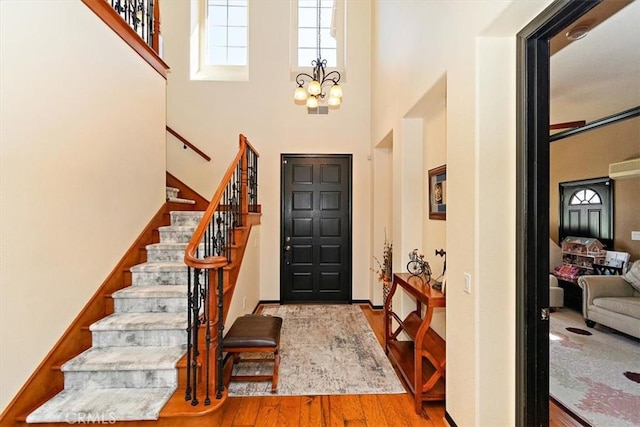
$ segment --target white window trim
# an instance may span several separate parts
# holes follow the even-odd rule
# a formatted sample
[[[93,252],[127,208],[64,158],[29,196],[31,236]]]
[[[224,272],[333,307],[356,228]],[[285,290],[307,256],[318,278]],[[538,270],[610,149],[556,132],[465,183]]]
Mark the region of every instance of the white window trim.
[[[222,81],[249,81],[250,46],[247,44],[247,65],[243,66],[231,65],[208,65],[206,62],[206,57],[208,50],[207,42],[208,38],[207,35],[206,14],[207,0],[191,0],[191,20],[190,53],[190,80],[197,80]],[[247,31],[249,31],[249,10],[247,10]],[[249,8],[251,1],[247,1],[247,8]],[[246,38],[249,40],[249,33]]]
[[[336,14],[336,20],[335,24],[337,47],[337,67],[327,67],[325,72],[338,71],[341,75],[341,83],[346,82],[346,70],[345,66],[346,48],[346,0],[335,0]],[[298,66],[298,0],[290,0],[290,13],[291,17],[290,38],[290,80],[295,81],[296,76],[300,73],[310,73],[312,66],[310,62],[307,66]]]

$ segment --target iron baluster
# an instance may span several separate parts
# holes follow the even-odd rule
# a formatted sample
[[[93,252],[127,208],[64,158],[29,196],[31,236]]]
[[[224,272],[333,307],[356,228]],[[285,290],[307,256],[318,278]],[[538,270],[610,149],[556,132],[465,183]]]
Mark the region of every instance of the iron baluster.
[[[187,278],[187,285],[188,291],[187,295],[188,301],[188,307],[187,312],[188,316],[187,327],[187,362],[186,371],[187,383],[185,393],[185,401],[191,400],[191,363],[192,347],[193,345],[191,333],[192,317],[191,307],[192,295],[191,267],[188,267],[187,270],[188,277]]]
[[[210,323],[210,295],[209,270],[206,270],[204,278],[205,285],[204,290],[204,317],[203,322],[206,328],[205,345],[206,343],[205,360],[206,365],[205,370],[206,381],[205,392],[206,393],[204,402],[206,407],[211,404],[210,395],[210,381],[209,377],[210,373],[210,346],[211,342]]]
[[[218,331],[217,360],[218,369],[217,370],[217,388],[216,399],[221,399],[224,390],[223,377],[223,349],[222,344],[224,327],[223,316],[223,303],[224,297],[223,290],[224,292],[223,283],[223,268],[218,268],[217,273],[217,307],[218,311],[217,315]]]
[[[191,305],[193,317],[193,328],[192,332],[193,336],[192,374],[192,384],[193,382],[191,405],[194,406],[198,405],[197,392],[197,360],[199,356],[198,343],[198,334],[200,323],[199,315],[200,307],[200,273],[201,269],[195,268],[194,271],[194,287],[193,296],[191,300]]]

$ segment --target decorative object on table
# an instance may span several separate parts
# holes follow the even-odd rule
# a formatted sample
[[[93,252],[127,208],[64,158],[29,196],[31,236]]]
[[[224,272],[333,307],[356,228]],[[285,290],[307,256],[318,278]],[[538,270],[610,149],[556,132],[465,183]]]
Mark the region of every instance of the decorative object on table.
[[[428,262],[424,260],[424,255],[419,253],[417,248],[413,250],[413,251],[409,253],[409,258],[410,260],[407,265],[407,269],[409,273],[413,276],[423,276],[428,284],[431,277],[431,270]]]
[[[442,274],[435,279],[435,283],[432,286],[434,289],[442,291],[443,293],[445,292],[446,276],[445,277],[446,269],[446,252],[443,248],[439,250],[435,250],[435,255],[438,256],[444,257],[443,269]]]
[[[391,286],[392,274],[392,260],[393,248],[392,243],[387,240],[385,231],[385,239],[383,247],[382,263],[378,258],[374,256],[374,259],[378,265],[378,269],[374,270],[378,277],[378,281],[383,282],[383,300],[386,304],[386,302],[389,292]]]
[[[441,166],[428,171],[429,201],[429,219],[446,220],[446,165]]]

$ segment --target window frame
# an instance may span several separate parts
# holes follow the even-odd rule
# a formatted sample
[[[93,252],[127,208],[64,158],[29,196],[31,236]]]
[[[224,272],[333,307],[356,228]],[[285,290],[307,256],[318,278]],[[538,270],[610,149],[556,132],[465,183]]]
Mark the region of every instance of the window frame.
[[[249,81],[250,53],[250,9],[251,1],[247,0],[247,44],[246,48],[247,52],[246,65],[212,65],[207,63],[208,45],[208,37],[207,12],[208,0],[191,0],[191,29],[190,52],[190,80],[197,80],[222,81]]]
[[[334,0],[336,9],[336,21],[335,25],[336,31],[336,67],[326,67],[326,72],[337,71],[341,74],[341,83],[346,81],[346,0]],[[296,76],[300,73],[308,73],[312,68],[311,63],[299,67],[298,62],[298,0],[290,0],[291,27],[290,28],[290,77],[291,81],[295,81]]]

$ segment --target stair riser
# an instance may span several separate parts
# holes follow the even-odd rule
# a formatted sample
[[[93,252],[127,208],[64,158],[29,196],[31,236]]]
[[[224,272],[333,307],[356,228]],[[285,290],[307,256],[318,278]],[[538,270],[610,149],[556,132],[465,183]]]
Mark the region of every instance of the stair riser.
[[[150,388],[177,387],[177,369],[170,369],[168,370],[147,370],[125,371],[93,371],[71,372],[65,372],[64,379],[65,389],[94,389],[117,388]]]
[[[114,299],[114,313],[185,313],[187,310],[187,297],[185,294],[184,298],[120,298]]]
[[[133,331],[129,330],[97,331],[92,332],[92,342],[94,347],[125,346],[168,346],[185,345],[187,341],[186,326],[185,329],[161,330],[137,330]]]
[[[200,222],[203,216],[203,212],[188,212],[190,211],[182,212],[175,211],[171,213],[171,225],[176,226],[197,226]]]
[[[173,270],[173,271],[138,272],[132,272],[132,286],[139,286],[162,285],[187,285],[187,268],[185,265],[184,270],[180,271]]]
[[[168,249],[170,248],[157,247],[147,248],[147,262],[183,262],[185,254],[186,246],[182,248]],[[200,245],[199,249],[199,253],[203,253],[204,249],[204,245]]]
[[[166,187],[166,195],[167,199],[170,198],[175,198],[179,197],[179,189]]]
[[[172,230],[171,227],[167,229],[159,229],[160,241],[163,243],[189,243],[190,239],[193,234],[193,231]]]

